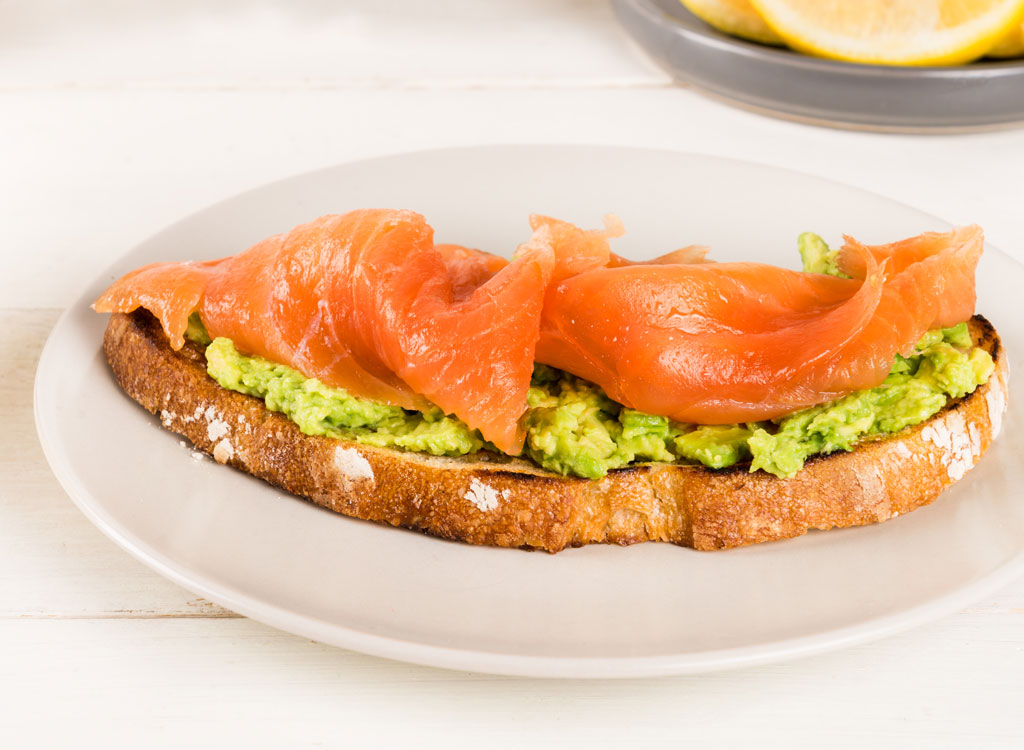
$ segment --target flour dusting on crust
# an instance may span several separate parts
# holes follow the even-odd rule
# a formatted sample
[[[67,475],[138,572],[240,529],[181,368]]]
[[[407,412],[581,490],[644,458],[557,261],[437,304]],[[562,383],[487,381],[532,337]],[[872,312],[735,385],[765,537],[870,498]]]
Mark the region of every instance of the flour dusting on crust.
[[[921,432],[922,438],[931,442],[942,450],[942,462],[946,467],[948,476],[954,480],[960,480],[974,464],[981,451],[981,432],[975,424],[968,425],[961,414],[953,411],[945,418],[928,425]]]
[[[479,510],[484,512],[496,509],[499,503],[499,494],[497,490],[476,478],[472,478],[469,490],[465,493],[464,498],[473,503]],[[509,497],[510,491],[506,489],[501,492],[500,497],[505,498]]]
[[[206,410],[203,415],[208,423],[207,430],[208,439],[212,442],[216,442],[227,435],[229,431],[229,426],[225,421],[221,419],[214,407],[210,406]]]
[[[991,432],[993,441],[998,435],[1001,428],[1003,414],[1006,408],[1006,401],[1005,392],[1001,381],[997,374],[994,374],[990,381],[986,399],[989,419],[991,424]]]
[[[233,458],[235,454],[234,447],[228,438],[224,438],[217,443],[213,450],[213,456],[216,461],[221,464],[225,464]]]
[[[342,479],[343,485],[349,485],[356,480],[369,480],[372,484],[375,479],[373,469],[368,460],[355,449],[340,446],[335,449],[334,458],[334,465]]]

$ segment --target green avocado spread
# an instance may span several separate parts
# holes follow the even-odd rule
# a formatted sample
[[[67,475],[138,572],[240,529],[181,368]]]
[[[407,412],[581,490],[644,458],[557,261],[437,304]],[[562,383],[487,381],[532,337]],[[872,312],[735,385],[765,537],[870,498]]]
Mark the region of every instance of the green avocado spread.
[[[793,477],[810,456],[851,449],[863,438],[897,431],[925,420],[943,408],[949,398],[961,398],[989,379],[994,365],[987,352],[973,346],[966,323],[926,333],[910,357],[895,356],[893,368],[883,384],[767,422],[723,425],[689,425],[626,408],[610,399],[599,386],[545,365],[536,364],[523,420],[526,435],[523,456],[552,471],[595,480],[612,470],[644,462],[677,462],[697,464],[716,469],[747,461],[751,471],[763,470],[780,477]],[[205,346],[208,372],[222,387],[263,399],[269,409],[285,414],[306,434],[339,437],[374,446],[451,456],[496,449],[461,421],[435,408],[426,412],[410,411],[361,399],[301,374],[292,368],[238,352],[229,338],[209,339],[197,316],[193,316],[185,336]],[[839,275],[835,253],[815,234],[801,234],[799,244],[805,271]]]

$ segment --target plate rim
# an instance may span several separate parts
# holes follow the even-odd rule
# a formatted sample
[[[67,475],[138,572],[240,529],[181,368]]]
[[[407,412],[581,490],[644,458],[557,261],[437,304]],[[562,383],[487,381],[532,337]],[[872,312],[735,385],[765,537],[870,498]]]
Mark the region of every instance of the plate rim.
[[[144,542],[107,514],[101,501],[74,472],[62,447],[52,433],[44,412],[44,389],[60,334],[82,310],[88,294],[87,288],[64,310],[49,333],[38,362],[33,383],[33,408],[36,430],[48,465],[76,507],[108,538],[146,566],[189,591],[254,620],[312,640],[376,656],[431,667],[519,677],[587,679],[653,677],[707,673],[775,663],[844,648],[911,629],[937,619],[994,592],[1024,574],[1024,545],[1013,557],[975,581],[919,605],[853,625],[829,629],[811,635],[734,648],[653,656],[572,657],[520,655],[501,652],[444,647],[369,633],[294,612],[194,573]],[[137,248],[179,225],[227,202],[276,185],[352,165],[418,155],[500,149],[613,150],[671,154],[721,161],[788,173],[798,177],[828,183],[897,205],[948,226],[948,221],[908,204],[860,187],[804,171],[754,161],[691,151],[622,145],[544,142],[483,144],[402,151],[351,160],[286,176],[231,195],[183,216],[132,246],[85,283],[90,285],[121,262]],[[987,243],[987,247],[1022,268],[1023,262]]]

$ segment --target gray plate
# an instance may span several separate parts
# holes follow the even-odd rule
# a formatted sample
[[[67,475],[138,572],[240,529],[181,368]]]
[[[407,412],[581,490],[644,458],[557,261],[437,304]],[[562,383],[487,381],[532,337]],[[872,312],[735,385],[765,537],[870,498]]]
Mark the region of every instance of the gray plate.
[[[847,63],[819,59],[730,37],[715,30],[687,11],[678,0],[613,0],[614,11],[625,28],[656,60],[679,79],[739,103],[776,114],[837,125],[903,131],[975,128],[1024,122],[1024,61],[989,61],[958,66],[905,68]]]

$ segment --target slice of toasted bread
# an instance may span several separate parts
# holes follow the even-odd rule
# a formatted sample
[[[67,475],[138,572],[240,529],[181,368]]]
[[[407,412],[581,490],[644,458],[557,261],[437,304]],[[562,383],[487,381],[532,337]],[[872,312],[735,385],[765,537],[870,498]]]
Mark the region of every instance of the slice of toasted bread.
[[[997,366],[989,382],[963,399],[955,400],[927,421],[889,436],[864,441],[853,451],[813,457],[793,479],[783,479],[743,466],[722,470],[679,464],[649,464],[618,470],[597,481],[557,475],[525,461],[484,452],[454,459],[377,448],[332,438],[306,435],[287,417],[267,410],[261,400],[222,388],[206,373],[203,349],[192,344],[174,353],[155,319],[146,312],[112,315],[104,339],[104,351],[119,384],[131,398],[159,417],[164,427],[188,438],[202,452],[340,514],[414,529],[471,544],[544,549],[551,552],[595,542],[629,544],[646,541],[666,541],[707,551],[799,536],[812,529],[854,526],[887,520],[929,503],[977,462],[997,433],[1005,403],[1007,368],[996,331],[979,315],[969,323],[974,340],[991,354]]]

